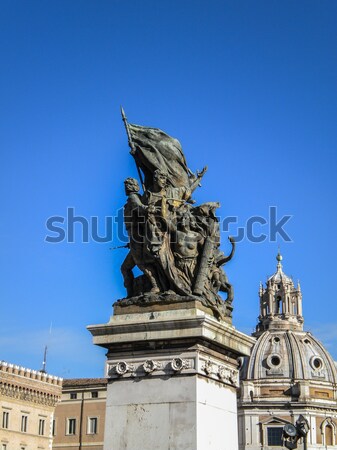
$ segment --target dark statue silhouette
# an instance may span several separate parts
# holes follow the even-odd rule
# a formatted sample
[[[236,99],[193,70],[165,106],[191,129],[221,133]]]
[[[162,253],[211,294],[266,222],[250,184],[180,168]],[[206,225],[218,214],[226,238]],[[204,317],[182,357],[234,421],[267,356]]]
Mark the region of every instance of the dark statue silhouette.
[[[222,267],[234,256],[235,242],[231,237],[232,252],[227,256],[220,250],[220,231],[216,211],[220,205],[216,202],[209,202],[196,206],[191,194],[198,186],[208,167],[195,174],[189,169],[179,141],[169,136],[159,129],[128,124],[123,109],[122,116],[126,127],[131,154],[135,160],[143,191],[141,195],[138,180],[128,177],[125,181],[125,192],[127,199],[124,209],[124,220],[129,239],[129,251],[121,267],[128,298],[117,301],[118,306],[160,304],[176,302],[198,301],[211,310],[217,318],[231,317],[233,296],[233,289]],[[132,270],[137,266],[144,275],[135,277]],[[219,290],[227,295],[224,301],[219,295]]]

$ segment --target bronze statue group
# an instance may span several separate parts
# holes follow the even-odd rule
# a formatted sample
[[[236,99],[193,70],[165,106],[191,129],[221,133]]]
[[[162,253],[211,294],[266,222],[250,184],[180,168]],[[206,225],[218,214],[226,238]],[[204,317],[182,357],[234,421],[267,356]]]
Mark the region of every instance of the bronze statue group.
[[[149,297],[154,302],[198,300],[213,311],[217,317],[231,316],[234,287],[229,283],[223,267],[233,256],[235,248],[234,240],[230,238],[232,246],[231,252],[227,257],[220,249],[220,229],[216,213],[219,203],[209,202],[196,206],[192,196],[208,167],[194,174],[189,170],[179,142],[158,129],[128,124],[122,110],[123,119],[127,130],[132,155],[135,159],[143,190],[141,195],[138,181],[134,178],[127,178],[124,183],[127,199],[124,209],[124,220],[129,239],[129,251],[121,267],[127,294],[127,301],[140,304]],[[142,275],[135,277],[133,271],[136,266],[141,270]],[[225,301],[218,295],[219,291],[226,293]]]

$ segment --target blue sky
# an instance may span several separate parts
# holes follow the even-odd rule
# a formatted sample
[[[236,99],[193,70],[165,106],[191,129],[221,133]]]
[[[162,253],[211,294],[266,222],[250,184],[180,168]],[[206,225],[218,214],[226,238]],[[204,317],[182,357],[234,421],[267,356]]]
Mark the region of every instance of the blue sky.
[[[337,5],[335,1],[242,0],[118,1],[25,1],[3,0],[0,5],[0,92],[1,192],[0,359],[36,369],[41,368],[44,345],[48,345],[47,371],[63,377],[89,377],[103,375],[104,350],[93,346],[86,325],[107,322],[112,311],[111,304],[125,294],[119,269],[126,250],[109,251],[109,247],[119,244],[117,236],[109,243],[81,243],[79,226],[75,231],[75,243],[45,243],[47,219],[52,216],[65,216],[69,207],[75,208],[75,213],[87,217],[97,216],[103,229],[105,216],[112,216],[124,204],[123,179],[136,175],[118,106],[122,103],[131,122],[160,128],[181,141],[190,169],[195,170],[208,163],[209,169],[195,195],[196,201],[221,201],[221,217],[238,216],[238,226],[243,227],[250,216],[268,217],[270,206],[276,206],[278,216],[292,215],[285,228],[292,241],[253,243],[245,239],[238,244],[236,256],[227,266],[227,273],[235,288],[234,323],[239,330],[250,333],[256,324],[259,282],[275,271],[277,247],[281,246],[285,272],[300,280],[303,294],[305,327],[321,339],[337,360],[337,308],[335,298],[336,258],[337,32]],[[268,226],[257,226],[255,231],[269,234]],[[223,248],[228,252],[227,233],[223,233]]]

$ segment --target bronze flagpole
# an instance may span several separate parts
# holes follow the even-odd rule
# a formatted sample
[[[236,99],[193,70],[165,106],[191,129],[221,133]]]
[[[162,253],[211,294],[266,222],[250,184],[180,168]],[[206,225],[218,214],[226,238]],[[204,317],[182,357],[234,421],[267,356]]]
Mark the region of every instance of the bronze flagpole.
[[[136,150],[134,146],[129,128],[126,115],[125,114],[123,107],[121,105],[121,111],[122,119],[124,123],[128,139],[128,143],[130,148],[130,153],[132,156],[134,155]],[[138,173],[143,190],[144,193],[145,191],[145,187],[142,174],[136,160],[135,161]]]

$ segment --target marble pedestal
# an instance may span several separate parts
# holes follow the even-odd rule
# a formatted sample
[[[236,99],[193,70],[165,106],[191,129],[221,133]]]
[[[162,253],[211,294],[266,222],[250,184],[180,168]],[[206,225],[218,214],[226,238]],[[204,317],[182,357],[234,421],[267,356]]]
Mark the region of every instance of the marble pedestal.
[[[105,450],[238,450],[236,391],[238,387],[238,356],[248,355],[255,340],[237,331],[231,324],[219,321],[209,314],[197,303],[189,303],[188,309],[170,308],[166,306],[165,310],[149,311],[139,308],[119,308],[107,324],[88,326],[93,336],[94,344],[107,348],[106,375],[109,379],[107,397],[106,424],[104,446]]]

